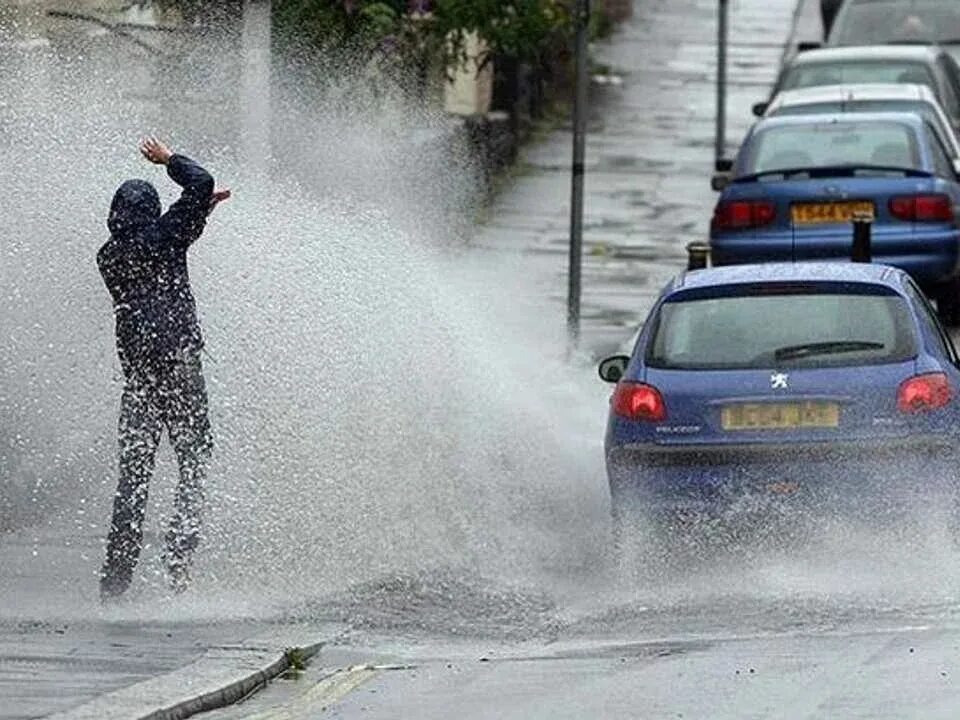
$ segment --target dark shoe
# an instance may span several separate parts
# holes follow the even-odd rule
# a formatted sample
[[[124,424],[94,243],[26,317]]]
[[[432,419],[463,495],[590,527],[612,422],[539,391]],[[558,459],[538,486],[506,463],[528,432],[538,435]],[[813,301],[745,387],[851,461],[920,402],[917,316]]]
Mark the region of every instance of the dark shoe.
[[[132,577],[131,574],[119,574],[108,571],[104,571],[101,575],[100,582],[100,599],[102,603],[109,603],[114,602],[123,596],[130,586]]]

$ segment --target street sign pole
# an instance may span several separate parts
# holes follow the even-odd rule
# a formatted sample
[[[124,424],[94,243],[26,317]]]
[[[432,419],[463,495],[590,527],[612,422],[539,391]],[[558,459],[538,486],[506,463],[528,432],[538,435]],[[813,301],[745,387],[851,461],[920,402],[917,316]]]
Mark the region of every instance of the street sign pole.
[[[728,25],[729,13],[729,0],[719,0],[718,11],[717,61],[716,108],[715,161],[719,161],[725,158],[726,132],[726,106],[727,72]]]
[[[579,342],[580,332],[582,282],[583,211],[584,194],[586,114],[588,98],[588,32],[590,13],[590,0],[577,0],[575,23],[575,62],[576,70],[573,115],[573,148],[568,285],[567,324],[571,348],[575,348]]]

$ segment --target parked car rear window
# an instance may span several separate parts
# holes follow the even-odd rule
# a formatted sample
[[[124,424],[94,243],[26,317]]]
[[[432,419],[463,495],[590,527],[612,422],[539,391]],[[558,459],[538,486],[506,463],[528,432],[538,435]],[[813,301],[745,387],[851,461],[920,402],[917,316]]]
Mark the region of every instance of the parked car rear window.
[[[864,100],[828,101],[784,106],[774,109],[768,116],[789,116],[823,114],[833,114],[845,112],[911,112],[917,114],[935,126],[945,136],[948,130],[942,125],[941,118],[932,106],[927,102],[919,100],[891,100]]]
[[[780,90],[843,84],[884,83],[909,83],[925,85],[936,91],[936,81],[928,67],[924,63],[896,60],[854,60],[846,61],[836,61],[798,64],[788,69],[781,84]]]
[[[746,163],[740,174],[749,174],[779,169],[802,168],[850,164],[882,165],[900,168],[921,169],[917,144],[913,133],[907,126],[892,122],[845,122],[839,123],[825,122],[816,124],[784,125],[760,130],[751,140]]]
[[[866,2],[852,2],[833,30],[830,38],[831,44],[854,45],[884,44],[890,42],[937,42],[960,38],[960,5],[954,0],[914,0],[907,2],[900,0],[870,0]]]
[[[840,293],[782,294],[703,298],[667,302],[661,306],[646,361],[650,367],[680,369],[767,369],[783,367],[826,367],[867,365],[903,362],[916,356],[917,341],[906,301],[897,295],[868,295]]]

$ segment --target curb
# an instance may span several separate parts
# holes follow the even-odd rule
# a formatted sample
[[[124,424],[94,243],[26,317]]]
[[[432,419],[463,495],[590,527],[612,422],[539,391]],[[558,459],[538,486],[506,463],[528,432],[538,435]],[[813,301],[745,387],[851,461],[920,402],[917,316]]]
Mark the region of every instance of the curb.
[[[309,646],[289,649],[275,661],[265,668],[256,671],[246,677],[219,688],[179,702],[171,706],[141,716],[136,720],[183,720],[198,714],[227,707],[258,691],[293,667],[290,656],[295,650],[305,662],[315,657],[326,643],[320,642]]]

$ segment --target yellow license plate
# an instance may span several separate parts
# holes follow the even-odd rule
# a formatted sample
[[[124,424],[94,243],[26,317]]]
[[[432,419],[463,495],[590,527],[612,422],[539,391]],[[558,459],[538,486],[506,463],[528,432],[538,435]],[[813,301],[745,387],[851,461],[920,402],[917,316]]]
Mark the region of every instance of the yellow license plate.
[[[799,428],[838,428],[840,419],[840,407],[836,403],[811,401],[798,403],[747,403],[724,406],[721,413],[722,429],[729,431],[794,429]]]
[[[795,204],[790,207],[793,224],[812,224],[851,223],[854,217],[862,215],[873,220],[875,211],[873,203],[869,201],[852,201],[846,202],[810,203]]]

